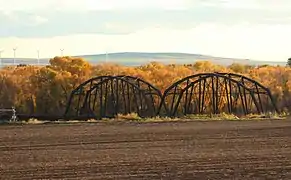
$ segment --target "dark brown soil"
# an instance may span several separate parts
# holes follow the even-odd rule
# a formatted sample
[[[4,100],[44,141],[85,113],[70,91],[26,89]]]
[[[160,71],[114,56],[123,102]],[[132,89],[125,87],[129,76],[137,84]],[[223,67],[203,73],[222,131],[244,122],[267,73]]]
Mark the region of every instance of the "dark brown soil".
[[[149,180],[156,179],[251,179],[291,179],[291,121],[286,120],[262,121],[223,121],[201,122],[175,122],[153,123],[106,123],[72,124],[21,125],[6,125],[0,126],[0,179],[104,179],[145,179]]]

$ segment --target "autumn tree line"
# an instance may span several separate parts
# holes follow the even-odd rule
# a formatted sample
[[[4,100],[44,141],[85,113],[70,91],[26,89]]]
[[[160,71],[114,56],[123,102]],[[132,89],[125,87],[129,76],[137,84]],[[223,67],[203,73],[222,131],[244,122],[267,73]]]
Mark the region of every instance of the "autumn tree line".
[[[0,108],[9,108],[14,106],[18,113],[33,114],[63,115],[71,91],[84,81],[96,76],[109,75],[129,75],[142,78],[154,85],[162,91],[163,91],[173,83],[178,80],[187,76],[199,73],[210,72],[229,72],[241,74],[254,79],[270,89],[280,111],[287,112],[291,112],[291,67],[273,66],[266,65],[257,67],[248,65],[237,64],[235,63],[227,67],[215,64],[208,61],[200,61],[190,64],[179,65],[175,64],[166,65],[158,62],[153,62],[137,67],[130,67],[107,63],[95,65],[90,64],[82,58],[68,57],[57,57],[50,59],[50,65],[42,67],[29,65],[14,67],[5,67],[0,70]]]

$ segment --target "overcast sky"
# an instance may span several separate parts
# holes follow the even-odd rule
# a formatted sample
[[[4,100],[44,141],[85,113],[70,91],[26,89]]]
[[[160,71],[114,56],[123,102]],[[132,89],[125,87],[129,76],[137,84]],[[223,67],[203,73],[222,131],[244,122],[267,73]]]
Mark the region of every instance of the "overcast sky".
[[[183,52],[228,57],[245,58],[259,60],[286,61],[291,55],[291,49],[289,45],[291,41],[291,0],[172,0],[61,0],[0,0],[0,49],[4,49],[1,57],[13,57],[12,48],[17,46],[17,57],[37,57],[36,49],[39,48],[41,57],[52,57],[60,54],[60,48],[64,48],[64,55],[80,55],[110,52]]]

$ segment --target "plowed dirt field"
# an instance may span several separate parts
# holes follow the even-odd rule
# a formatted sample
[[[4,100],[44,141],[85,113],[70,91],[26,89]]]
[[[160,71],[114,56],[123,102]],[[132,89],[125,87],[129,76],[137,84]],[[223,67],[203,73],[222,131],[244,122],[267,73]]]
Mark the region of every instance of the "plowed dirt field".
[[[130,123],[95,123],[24,125],[0,125],[0,179],[103,179],[145,179],[149,180],[156,179],[251,179],[291,179],[291,120],[265,120],[263,121],[224,121],[190,122]]]

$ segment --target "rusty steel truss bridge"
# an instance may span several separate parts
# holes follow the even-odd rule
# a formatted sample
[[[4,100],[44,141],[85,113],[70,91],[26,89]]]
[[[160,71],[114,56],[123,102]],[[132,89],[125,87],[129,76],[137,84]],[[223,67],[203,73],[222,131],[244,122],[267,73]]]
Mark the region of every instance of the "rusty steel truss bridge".
[[[163,92],[150,83],[136,77],[128,76],[101,76],[90,79],[81,84],[71,92],[64,115],[64,119],[85,119],[92,118],[96,119],[109,118],[113,118],[120,114],[125,114],[136,113],[141,117],[152,117],[156,116],[179,117],[195,114],[216,114],[225,113],[238,115],[257,114],[261,114],[271,112],[279,112],[270,90],[258,82],[252,79],[242,75],[230,73],[201,73],[186,77],[174,83]]]

